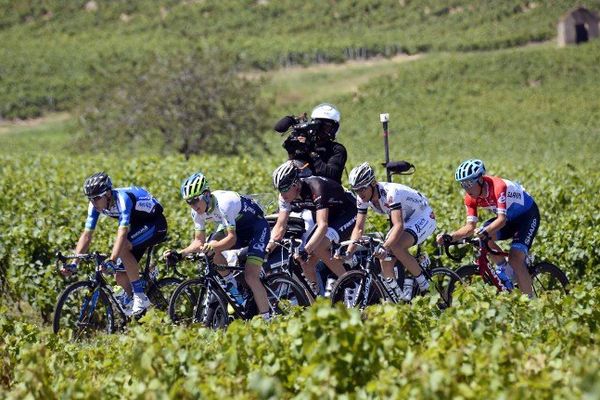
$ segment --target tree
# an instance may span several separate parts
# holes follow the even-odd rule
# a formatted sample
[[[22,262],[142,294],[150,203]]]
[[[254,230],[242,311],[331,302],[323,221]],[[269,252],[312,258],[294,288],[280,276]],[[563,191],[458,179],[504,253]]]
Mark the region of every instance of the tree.
[[[168,151],[175,150],[188,157],[192,154],[207,152],[222,154],[237,154],[260,149],[266,151],[264,135],[270,128],[266,124],[268,112],[268,102],[260,94],[260,81],[242,78],[231,59],[206,52],[156,58],[148,69],[130,78],[125,77],[115,89],[107,91],[98,90],[80,112],[80,119],[85,129],[85,141],[98,146],[137,148],[143,145],[154,145]]]

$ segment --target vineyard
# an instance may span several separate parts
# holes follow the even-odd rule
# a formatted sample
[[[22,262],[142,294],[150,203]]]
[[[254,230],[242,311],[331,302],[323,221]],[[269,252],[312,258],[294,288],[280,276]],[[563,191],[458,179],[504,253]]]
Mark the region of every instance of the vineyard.
[[[93,87],[113,86],[121,76],[133,73],[156,54],[171,54],[178,51],[213,47],[236,55],[241,68],[272,69],[282,66],[311,64],[317,62],[341,62],[348,59],[442,51],[478,51],[509,48],[529,43],[552,40],[556,34],[556,22],[565,11],[579,5],[579,1],[567,0],[544,2],[505,0],[500,2],[478,1],[345,0],[339,1],[306,1],[301,4],[291,0],[249,2],[240,0],[212,1],[145,0],[133,2],[117,1],[95,1],[96,8],[86,9],[87,0],[68,1],[50,0],[42,2],[32,0],[16,1],[0,1],[0,33],[3,45],[0,49],[0,68],[3,84],[0,88],[0,118],[37,116],[48,110],[68,110],[77,105],[78,97]],[[589,0],[586,5],[592,9],[600,9],[600,0]]]
[[[397,179],[427,195],[436,214],[439,232],[455,229],[465,221],[461,189],[453,180],[454,169],[463,158],[484,158],[490,174],[520,181],[540,206],[542,221],[533,252],[562,266],[572,283],[571,294],[562,297],[550,296],[531,301],[517,293],[497,295],[494,288],[481,285],[458,288],[453,307],[440,312],[432,296],[419,297],[410,305],[377,305],[362,312],[331,306],[323,299],[307,309],[270,321],[235,322],[225,331],[172,325],[165,314],[155,309],[120,333],[74,342],[67,333],[53,335],[49,326],[56,298],[71,280],[60,277],[54,265],[54,252],[72,250],[84,225],[87,203],[80,190],[84,178],[96,170],[107,170],[116,186],[138,185],[146,188],[164,204],[170,239],[157,250],[184,247],[194,234],[188,208],[179,195],[180,180],[199,169],[207,175],[212,187],[259,195],[272,210],[277,196],[271,185],[271,171],[285,158],[278,135],[264,131],[272,154],[235,156],[157,154],[149,148],[127,150],[96,148],[72,141],[80,128],[74,118],[57,118],[38,127],[0,130],[0,398],[245,398],[249,399],[310,398],[489,398],[592,399],[600,397],[600,310],[600,235],[596,227],[600,225],[600,110],[597,81],[600,71],[600,42],[560,50],[550,43],[509,50],[511,45],[552,38],[556,14],[573,5],[569,2],[535,3],[512,2],[441,5],[440,1],[363,2],[327,2],[348,11],[326,21],[332,29],[353,25],[331,41],[330,48],[318,48],[327,60],[343,60],[346,48],[362,47],[385,53],[374,44],[398,45],[406,52],[429,51],[417,60],[386,67],[385,74],[365,65],[356,74],[378,76],[354,89],[344,86],[352,80],[351,69],[298,73],[297,88],[280,78],[264,82],[264,95],[279,99],[297,90],[304,95],[297,103],[276,100],[266,118],[274,122],[282,115],[302,112],[322,101],[332,102],[343,112],[339,140],[348,148],[348,168],[369,160],[383,180],[380,112],[391,113],[391,159],[407,159],[416,165],[416,174]],[[0,37],[6,40],[0,52],[0,115],[33,116],[47,110],[70,109],[92,83],[128,70],[128,65],[152,52],[187,44],[203,35],[207,44],[219,40],[251,66],[268,69],[287,57],[290,47],[303,54],[316,48],[323,31],[300,28],[324,23],[315,1],[296,8],[285,1],[243,8],[236,2],[164,2],[165,15],[156,1],[101,3],[97,13],[81,11],[86,2],[8,2],[0,20]],[[100,220],[92,250],[109,251],[117,225],[108,218]],[[190,20],[226,15],[215,24],[196,25],[181,33]],[[368,229],[385,230],[388,221],[370,215]],[[483,21],[495,18],[494,35],[483,35]],[[226,39],[237,29],[247,37],[244,43]],[[46,53],[44,37],[50,33],[58,38]],[[81,42],[106,39],[106,43],[82,49]],[[328,98],[315,97],[321,87],[332,88]],[[443,256],[442,263],[453,268],[460,266]],[[430,255],[436,251],[430,239],[425,246]],[[394,18],[398,3],[407,11]],[[291,18],[292,7],[303,19]],[[55,71],[46,80],[41,71]],[[387,24],[375,24],[386,15]],[[418,19],[420,28],[407,22]],[[240,13],[227,13],[235,5]],[[486,51],[458,53],[464,49]],[[123,23],[122,13],[132,17]],[[125,35],[122,41],[112,31]]]

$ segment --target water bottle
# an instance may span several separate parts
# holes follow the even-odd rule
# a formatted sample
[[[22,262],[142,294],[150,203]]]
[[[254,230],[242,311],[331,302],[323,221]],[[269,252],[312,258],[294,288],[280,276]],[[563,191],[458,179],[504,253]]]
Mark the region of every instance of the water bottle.
[[[158,277],[159,271],[158,266],[154,264],[155,265],[151,265],[149,269],[149,277],[151,281],[156,281]]]
[[[331,278],[331,277],[327,279],[327,280],[325,288],[324,297],[328,298],[331,296],[331,292],[334,284],[336,280],[335,278]]]
[[[427,253],[424,252],[420,254],[417,261],[418,261],[418,263],[423,269],[427,268],[431,265],[431,261]]]
[[[245,301],[243,296],[238,289],[237,284],[235,277],[231,274],[230,274],[223,278],[224,288],[233,298],[239,305],[243,305]]]
[[[398,284],[396,279],[392,278],[385,278],[384,280],[385,284],[390,291],[392,292],[392,296],[396,302],[399,302],[403,298],[401,289]]]
[[[495,271],[497,276],[501,281],[504,286],[509,290],[513,290],[514,286],[507,274],[504,266],[497,266]]]

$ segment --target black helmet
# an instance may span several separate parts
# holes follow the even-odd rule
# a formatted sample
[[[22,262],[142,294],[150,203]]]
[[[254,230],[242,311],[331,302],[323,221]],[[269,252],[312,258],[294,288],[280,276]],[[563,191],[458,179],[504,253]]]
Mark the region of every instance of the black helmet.
[[[84,194],[89,198],[90,198],[102,195],[112,189],[112,183],[110,178],[107,174],[103,172],[99,172],[92,175],[88,177],[85,181],[83,186]]]

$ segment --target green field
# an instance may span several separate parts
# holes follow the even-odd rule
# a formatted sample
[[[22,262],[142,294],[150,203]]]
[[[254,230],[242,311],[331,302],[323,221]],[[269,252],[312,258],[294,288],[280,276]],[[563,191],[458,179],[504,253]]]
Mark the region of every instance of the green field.
[[[480,1],[345,0],[330,2],[312,0],[300,3],[290,0],[268,1],[196,1],[156,0],[99,2],[97,11],[85,11],[86,0],[69,1],[47,0],[43,2],[5,0],[0,3],[0,80],[0,118],[36,117],[46,111],[71,109],[94,86],[114,86],[121,75],[135,72],[156,54],[171,54],[176,51],[209,48],[235,54],[242,68],[272,69],[284,65],[305,65],[320,61],[341,62],[347,59],[440,51],[475,51],[508,48],[534,42],[553,40],[556,34],[556,23],[561,15],[580,3],[572,0],[534,2],[518,0]],[[600,0],[591,0],[586,3],[592,9],[600,9]]]
[[[86,146],[73,140],[81,128],[72,114],[47,114],[41,121],[18,124],[0,121],[0,398],[212,398],[228,396],[238,398],[536,398],[600,398],[599,302],[600,226],[600,108],[597,79],[600,74],[600,41],[561,50],[551,43],[508,49],[532,40],[551,40],[556,18],[571,2],[527,3],[509,1],[485,8],[483,2],[339,2],[334,2],[349,12],[326,22],[337,33],[328,50],[334,60],[348,44],[368,47],[376,42],[403,43],[411,52],[427,50],[415,59],[383,59],[339,65],[243,73],[269,77],[262,90],[276,100],[266,118],[275,122],[281,115],[306,111],[323,100],[337,104],[343,115],[339,139],[349,150],[348,170],[364,160],[376,165],[384,159],[379,112],[390,112],[391,158],[408,160],[416,165],[416,174],[398,179],[429,196],[441,231],[456,228],[464,221],[461,190],[453,179],[454,168],[465,158],[482,157],[491,173],[522,182],[540,206],[542,221],[533,252],[562,266],[574,284],[571,296],[529,301],[515,294],[497,296],[490,287],[477,286],[459,290],[453,308],[440,313],[431,297],[420,298],[410,306],[385,304],[364,312],[331,307],[324,302],[267,324],[260,320],[234,323],[227,331],[174,327],[161,312],[153,312],[123,333],[73,343],[66,334],[54,337],[48,325],[57,294],[68,284],[54,269],[53,253],[72,249],[84,224],[87,205],[80,188],[85,177],[97,170],[107,170],[118,187],[135,183],[149,189],[164,205],[170,231],[168,247],[180,247],[190,240],[193,228],[187,207],[179,198],[179,181],[198,169],[206,173],[213,187],[276,197],[270,183],[270,173],[285,157],[275,132],[263,132],[272,146],[270,155],[233,157],[202,154],[187,159],[175,154],[157,154],[144,147],[132,152]],[[288,2],[246,8],[235,2],[113,2],[94,15],[80,10],[85,2],[48,2],[42,7],[33,2],[0,2],[7,11],[0,18],[0,73],[0,97],[4,115],[35,115],[48,110],[70,110],[94,80],[103,85],[148,51],[161,52],[184,35],[190,42],[202,34],[208,44],[221,38],[226,49],[240,54],[255,67],[270,68],[289,47],[308,52],[324,33],[314,27],[323,21],[316,2],[293,9]],[[106,252],[113,240],[116,223],[102,219],[93,249]],[[211,17],[228,14],[213,24],[193,25],[186,37],[181,28],[206,14]],[[483,33],[484,20],[495,18],[493,37]],[[373,217],[370,229],[384,229],[387,221]],[[57,88],[56,103],[47,103],[48,87]],[[395,29],[415,19],[420,23],[403,30]],[[127,25],[118,18],[123,12],[133,17]],[[169,11],[163,22],[159,18],[161,4]],[[118,59],[119,63],[100,62],[103,55]],[[248,40],[242,43],[229,39],[242,33]],[[406,13],[392,14],[403,3]],[[47,59],[46,74],[37,74]],[[240,12],[226,14],[234,4]],[[252,34],[266,25],[260,36]]]

